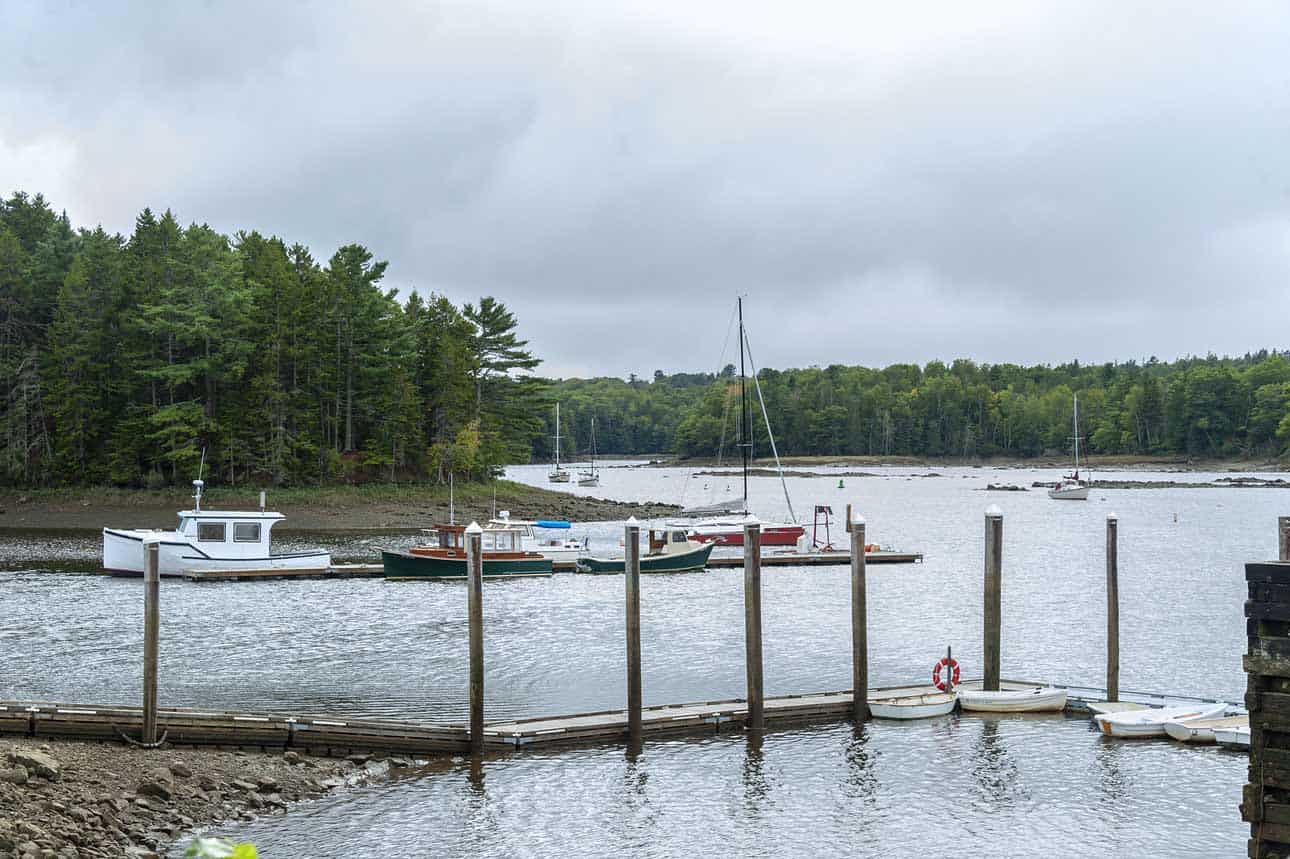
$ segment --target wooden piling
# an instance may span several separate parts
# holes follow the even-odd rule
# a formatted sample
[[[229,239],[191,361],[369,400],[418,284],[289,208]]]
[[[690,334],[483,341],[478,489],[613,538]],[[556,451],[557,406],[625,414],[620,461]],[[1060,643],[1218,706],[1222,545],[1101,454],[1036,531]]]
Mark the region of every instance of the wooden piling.
[[[159,542],[149,541],[144,544],[144,602],[145,606],[144,633],[142,743],[146,745],[154,745],[157,741],[157,694],[159,627]]]
[[[469,642],[469,740],[472,753],[479,754],[483,752],[484,738],[484,673],[482,587],[482,528],[473,521],[465,530],[467,557],[467,575]]]
[[[984,691],[998,691],[1000,686],[1001,571],[1003,512],[995,505],[990,505],[985,512],[985,538],[984,615],[983,655],[984,659],[983,686]]]
[[[753,518],[744,525],[744,571],[747,705],[748,711],[746,726],[749,730],[760,731],[764,729],[764,704],[761,601],[761,568],[760,523]]]
[[[1106,528],[1107,628],[1107,669],[1106,692],[1107,701],[1114,702],[1119,700],[1119,612],[1118,587],[1118,519],[1113,511],[1107,515]]]
[[[1287,516],[1278,518],[1279,532],[1279,561],[1290,561],[1290,516]]]
[[[642,703],[640,619],[640,525],[633,516],[626,524],[624,541],[625,555],[626,646],[627,662],[627,716],[629,741],[634,744],[639,743],[641,735]]]
[[[851,609],[852,643],[852,687],[855,722],[861,722],[869,719],[869,710],[867,702],[868,676],[867,653],[867,618],[865,554],[864,550],[866,526],[863,516],[852,521],[849,516],[848,525],[851,541]]]

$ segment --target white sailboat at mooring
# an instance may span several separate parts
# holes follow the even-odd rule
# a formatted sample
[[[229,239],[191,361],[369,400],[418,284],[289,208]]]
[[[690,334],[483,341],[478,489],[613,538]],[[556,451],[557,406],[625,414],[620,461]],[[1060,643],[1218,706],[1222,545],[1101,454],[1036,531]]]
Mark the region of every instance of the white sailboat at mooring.
[[[571,479],[571,474],[560,466],[560,406],[558,400],[555,406],[555,428],[553,441],[554,445],[554,462],[553,469],[548,475],[549,482],[558,483],[568,483]]]
[[[589,469],[580,470],[578,476],[577,485],[584,487],[595,487],[599,486],[599,478],[596,460],[596,454],[595,417],[591,417],[591,432],[590,465]]]
[[[1080,440],[1078,414],[1078,396],[1073,394],[1073,430],[1074,460],[1072,472],[1061,479],[1047,492],[1050,498],[1058,500],[1087,500],[1090,488],[1088,479],[1081,479],[1079,468],[1079,444]]]

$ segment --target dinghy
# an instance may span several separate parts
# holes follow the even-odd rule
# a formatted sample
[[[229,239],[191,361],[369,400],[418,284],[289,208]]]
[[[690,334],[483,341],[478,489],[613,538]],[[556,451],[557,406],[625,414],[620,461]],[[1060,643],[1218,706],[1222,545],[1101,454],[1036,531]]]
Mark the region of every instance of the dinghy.
[[[1135,702],[1118,701],[1114,702],[1101,701],[1099,702],[1086,702],[1087,709],[1095,716],[1103,714],[1124,712],[1128,711],[1148,709],[1148,705]]]
[[[1219,728],[1214,731],[1216,742],[1220,745],[1228,748],[1241,749],[1248,749],[1250,745],[1250,730],[1247,717],[1246,723],[1237,727]]]
[[[1166,733],[1172,738],[1181,742],[1202,743],[1211,743],[1216,742],[1215,732],[1220,729],[1235,728],[1242,726],[1248,727],[1248,715],[1238,715],[1208,719],[1192,719],[1172,721],[1165,724]]]
[[[1093,720],[1105,735],[1124,738],[1164,737],[1166,722],[1194,719],[1213,719],[1221,716],[1228,705],[1221,703],[1198,703],[1187,705],[1146,709],[1098,715]]]
[[[969,711],[1000,713],[1043,712],[1063,711],[1067,700],[1067,690],[1050,687],[1017,690],[982,691],[961,689],[957,692],[962,710]]]
[[[871,715],[876,718],[904,720],[929,718],[947,715],[953,710],[957,697],[951,693],[938,692],[929,694],[873,699],[868,702]]]

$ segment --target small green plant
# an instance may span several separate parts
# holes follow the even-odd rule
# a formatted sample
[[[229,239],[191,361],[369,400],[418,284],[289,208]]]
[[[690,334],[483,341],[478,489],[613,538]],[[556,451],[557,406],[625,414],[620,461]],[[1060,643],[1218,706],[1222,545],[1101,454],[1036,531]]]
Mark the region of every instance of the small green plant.
[[[226,839],[218,838],[197,838],[186,850],[184,856],[188,859],[257,859],[257,852],[255,846],[250,843],[234,843]]]

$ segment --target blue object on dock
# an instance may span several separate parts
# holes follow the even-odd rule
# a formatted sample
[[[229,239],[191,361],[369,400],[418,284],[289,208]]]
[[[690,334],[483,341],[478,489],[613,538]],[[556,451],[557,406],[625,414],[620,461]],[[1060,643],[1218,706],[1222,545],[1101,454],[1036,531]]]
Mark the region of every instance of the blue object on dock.
[[[534,524],[538,527],[553,529],[567,529],[571,528],[571,522],[559,520],[536,520]]]

